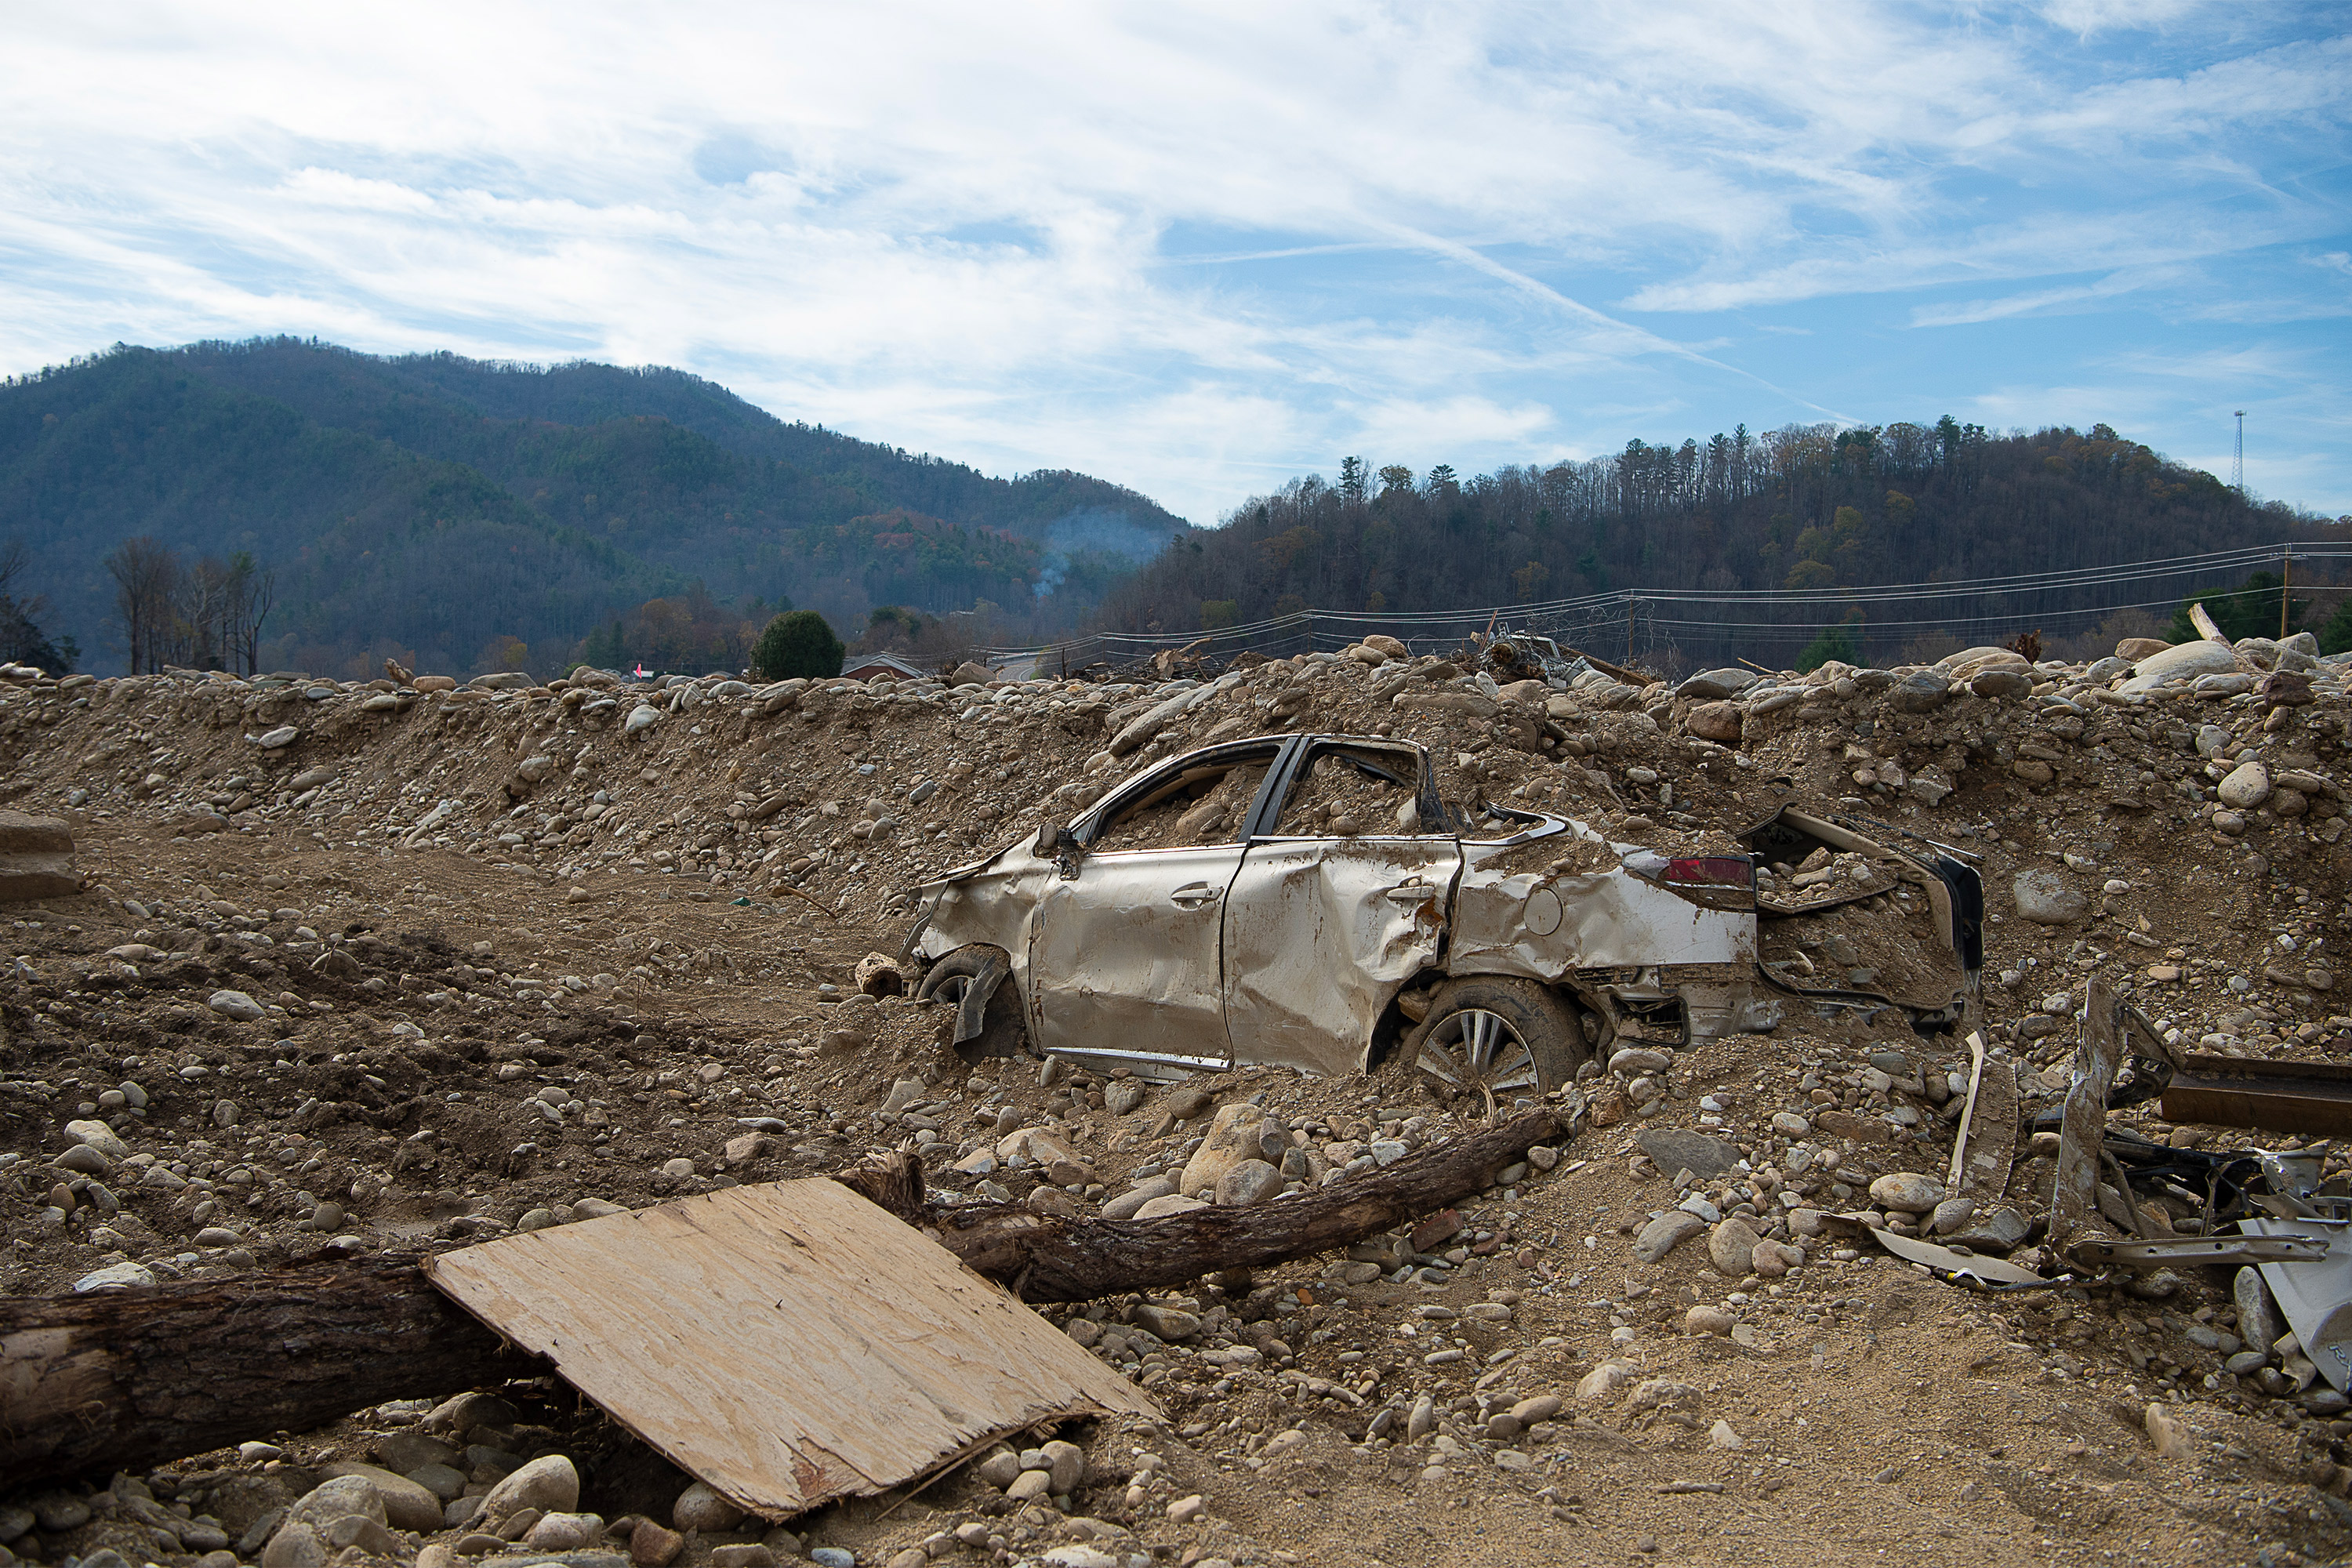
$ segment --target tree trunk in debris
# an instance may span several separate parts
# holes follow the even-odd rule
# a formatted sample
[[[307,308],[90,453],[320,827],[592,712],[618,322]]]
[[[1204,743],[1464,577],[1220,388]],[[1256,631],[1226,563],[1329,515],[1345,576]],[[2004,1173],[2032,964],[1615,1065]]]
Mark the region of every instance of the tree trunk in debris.
[[[389,1399],[439,1396],[545,1372],[543,1363],[514,1350],[431,1287],[411,1258],[331,1261],[226,1280],[58,1298],[0,1298],[0,1476],[17,1481],[150,1465],[242,1440],[310,1429]],[[1151,1221],[1063,1220],[1013,1205],[947,1207],[925,1203],[919,1163],[896,1154],[839,1178],[893,1214],[922,1226],[971,1268],[1031,1301],[1074,1300],[1184,1282],[1220,1269],[1259,1267],[1354,1243],[1478,1191],[1528,1147],[1572,1131],[1564,1114],[1542,1109],[1302,1195],[1247,1209],[1206,1209]]]
[[[436,1395],[532,1373],[537,1359],[502,1349],[499,1336],[448,1303],[408,1259],[379,1258],[307,1266],[229,1280],[52,1298],[0,1298],[0,1476],[16,1480],[145,1465],[275,1433],[308,1431],[353,1411],[395,1398]]]
[[[1532,1145],[1569,1131],[1569,1120],[1561,1112],[1538,1109],[1502,1124],[1424,1150],[1387,1167],[1276,1202],[1244,1208],[1206,1208],[1148,1221],[1068,1220],[1009,1205],[983,1207],[927,1205],[916,1212],[864,1187],[854,1172],[845,1178],[903,1219],[921,1225],[975,1271],[1005,1284],[1025,1301],[1069,1301],[1181,1283],[1218,1270],[1259,1267],[1349,1245],[1486,1187],[1496,1172]]]

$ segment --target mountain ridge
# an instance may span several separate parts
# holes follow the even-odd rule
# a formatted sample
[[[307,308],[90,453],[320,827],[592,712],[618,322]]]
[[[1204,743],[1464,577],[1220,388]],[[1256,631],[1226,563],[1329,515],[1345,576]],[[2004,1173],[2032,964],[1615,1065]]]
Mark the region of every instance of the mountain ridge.
[[[269,661],[320,669],[357,665],[388,651],[445,668],[475,668],[504,640],[552,660],[596,626],[651,597],[702,589],[752,614],[786,600],[823,611],[853,633],[867,610],[887,602],[939,615],[993,603],[1008,633],[1029,636],[1077,624],[1118,571],[1148,556],[1190,525],[1134,490],[1065,468],[996,479],[965,465],[782,420],[688,372],[579,363],[543,368],[471,361],[450,353],[380,357],[311,341],[277,338],[160,350],[127,346],[0,384],[0,537],[25,537],[40,565],[58,634],[76,637],[93,668],[120,660],[103,556],[124,539],[148,533],[191,555],[247,551],[278,574],[278,607],[263,639]],[[859,525],[902,512],[937,522],[916,542],[898,531]]]

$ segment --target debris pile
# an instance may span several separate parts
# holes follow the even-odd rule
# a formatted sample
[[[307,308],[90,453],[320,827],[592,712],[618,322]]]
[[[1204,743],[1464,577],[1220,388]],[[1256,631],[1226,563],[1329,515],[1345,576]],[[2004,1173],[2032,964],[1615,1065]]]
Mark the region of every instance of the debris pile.
[[[1744,1531],[1768,1561],[1833,1531],[1872,1550],[2047,1556],[2046,1542],[2141,1562],[2327,1561],[2352,1545],[2350,1418],[2286,1261],[2085,1265],[2090,1251],[2327,1229],[2352,1188],[2336,1146],[2222,1119],[2195,1094],[2311,1098],[2352,1046],[2335,948],[2346,939],[2346,671],[2299,639],[2140,650],[2079,666],[1978,648],[1919,669],[1710,670],[1673,686],[1589,662],[1423,656],[1376,640],[1349,650],[1152,683],[623,681],[589,669],[563,681],[0,676],[5,798],[70,833],[73,884],[8,906],[11,969],[0,993],[0,1289],[18,1297],[227,1281],[319,1257],[442,1254],[734,1187],[836,1173],[878,1149],[919,1151],[934,1197],[1086,1221],[1284,1203],[1474,1131],[1397,1061],[1349,1080],[1251,1068],[1163,1085],[1018,1058],[961,1062],[895,965],[914,883],[1071,816],[1140,767],[1200,744],[1273,729],[1391,734],[1430,746],[1448,800],[1562,810],[1623,841],[1710,850],[1789,800],[1978,856],[1988,890],[1981,1016],[1950,1037],[1916,1037],[1893,1015],[1792,1002],[1775,1034],[1621,1049],[1561,1096],[1580,1131],[1531,1149],[1474,1197],[1331,1254],[1041,1310],[1158,1409],[1008,1437],[912,1495],[839,1501],[777,1525],[747,1515],[551,1376],[456,1398],[377,1405],[334,1426],[0,1499],[0,1563],[711,1563],[1503,1562],[1691,1548]],[[1852,904],[1853,931],[1767,958],[1789,974],[1891,963],[1872,942],[1914,916],[1894,889]],[[2128,1020],[2098,1092],[2099,1151],[2065,1136],[2098,992]],[[1764,896],[1796,901],[1852,873],[1835,862],[1767,866]],[[1337,791],[1324,827],[1391,805]],[[1988,1291],[2001,1268],[2063,1284]],[[2085,1200],[2061,1227],[2062,1177]]]

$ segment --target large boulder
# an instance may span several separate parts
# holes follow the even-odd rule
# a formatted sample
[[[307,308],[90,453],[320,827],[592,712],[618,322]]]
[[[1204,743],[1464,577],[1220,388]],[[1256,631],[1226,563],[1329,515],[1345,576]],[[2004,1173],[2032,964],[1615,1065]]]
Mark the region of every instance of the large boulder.
[[[2132,675],[2119,689],[2129,694],[2153,690],[2167,682],[2193,680],[2199,675],[2238,672],[2242,667],[2232,648],[2207,640],[2175,645],[2137,661]]]

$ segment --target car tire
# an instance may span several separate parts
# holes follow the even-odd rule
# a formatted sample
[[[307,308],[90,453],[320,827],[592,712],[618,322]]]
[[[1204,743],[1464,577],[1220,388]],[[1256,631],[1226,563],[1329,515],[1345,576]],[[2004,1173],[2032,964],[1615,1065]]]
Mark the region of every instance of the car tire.
[[[1570,1084],[1591,1054],[1574,1002],[1535,981],[1506,976],[1469,976],[1444,983],[1432,1000],[1430,1011],[1409,1041],[1406,1056],[1416,1074],[1444,1099],[1475,1094],[1490,1114],[1516,1098],[1537,1098]]]
[[[1016,1058],[1024,1054],[1027,1039],[1024,1013],[1016,982],[1007,975],[991,994],[983,1015],[982,1030],[977,1036],[953,1045],[956,1054],[969,1064],[991,1058]],[[950,1012],[948,1032],[952,1037],[954,1011],[959,1009],[973,978],[992,963],[1004,961],[1001,952],[967,946],[945,955],[928,970],[916,992],[918,999],[933,999],[946,1004]]]

